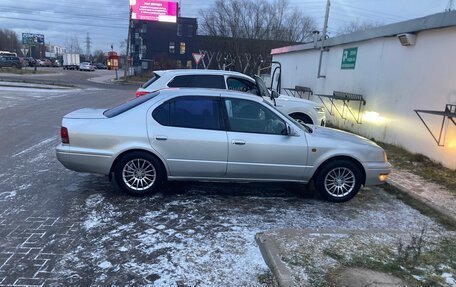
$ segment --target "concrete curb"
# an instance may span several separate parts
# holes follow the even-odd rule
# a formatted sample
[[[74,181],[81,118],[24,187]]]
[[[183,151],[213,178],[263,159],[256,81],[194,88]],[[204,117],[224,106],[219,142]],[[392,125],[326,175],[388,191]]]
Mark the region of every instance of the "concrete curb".
[[[270,238],[263,233],[259,233],[255,235],[255,239],[258,245],[263,258],[265,262],[271,271],[275,280],[276,280],[279,287],[292,287],[296,286],[292,277],[291,273],[282,261],[280,257],[278,249],[275,244],[274,239]]]
[[[58,86],[52,87],[34,86],[24,86],[14,85],[2,84],[0,81],[0,86],[3,87],[24,88],[22,89],[35,89],[52,90],[56,89],[63,90],[69,89],[71,88]]]
[[[20,80],[5,80],[0,78],[0,86],[9,87],[33,88],[38,89],[73,89],[78,87],[76,86],[67,84],[63,84],[50,82],[43,82]],[[20,86],[20,84],[24,84],[31,85],[29,86]],[[31,86],[32,85],[37,85],[35,86]]]
[[[388,180],[388,184],[401,194],[406,199],[406,203],[408,203],[413,207],[423,212],[428,213],[433,213],[437,218],[441,222],[447,225],[452,228],[456,228],[456,217],[447,209],[441,206],[435,204],[429,200],[418,195],[407,187],[403,186],[399,183]]]

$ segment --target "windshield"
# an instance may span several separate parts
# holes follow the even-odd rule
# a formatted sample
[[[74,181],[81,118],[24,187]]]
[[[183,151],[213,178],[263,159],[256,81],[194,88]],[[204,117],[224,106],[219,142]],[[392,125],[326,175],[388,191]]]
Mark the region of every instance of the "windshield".
[[[265,100],[262,101],[277,111],[282,115],[286,117],[286,118],[294,123],[295,123],[295,125],[305,132],[309,133],[313,133],[313,130],[308,126],[304,124],[302,124],[298,122],[294,119],[288,115],[284,113],[278,109],[273,105],[269,102]]]
[[[270,95],[269,91],[264,82],[260,77],[256,76],[254,77],[260,93],[262,97],[266,97],[269,98],[270,96]]]

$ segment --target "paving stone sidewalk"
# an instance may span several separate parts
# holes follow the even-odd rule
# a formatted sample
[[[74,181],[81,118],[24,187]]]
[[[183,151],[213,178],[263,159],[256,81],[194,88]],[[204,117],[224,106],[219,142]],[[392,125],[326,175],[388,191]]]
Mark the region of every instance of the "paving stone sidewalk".
[[[451,225],[456,225],[456,194],[437,184],[427,181],[419,176],[407,171],[397,169],[393,169],[387,182],[408,196],[431,209],[448,221]]]

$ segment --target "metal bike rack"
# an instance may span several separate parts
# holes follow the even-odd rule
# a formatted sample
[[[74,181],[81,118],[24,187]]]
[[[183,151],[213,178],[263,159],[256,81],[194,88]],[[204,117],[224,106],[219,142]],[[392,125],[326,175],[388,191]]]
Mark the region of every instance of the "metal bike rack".
[[[310,100],[310,98],[313,94],[313,92],[310,87],[296,86],[295,87],[294,89],[290,88],[282,88],[283,91],[289,96],[295,97],[298,98],[308,98],[306,99]]]
[[[339,114],[342,119],[346,119],[345,114],[345,110],[347,110],[358,124],[362,124],[362,106],[366,105],[366,101],[362,95],[344,92],[334,91],[332,95],[315,94],[320,100],[323,104],[331,116],[335,115],[335,110]],[[352,109],[349,105],[350,102],[359,102],[358,109],[358,114],[356,117]],[[342,111],[338,109],[335,103],[337,101],[343,101]],[[327,98],[330,103],[329,109],[326,102],[322,99]]]
[[[452,104],[447,104],[444,111],[426,110],[414,110],[433,138],[437,144],[438,146],[443,147],[445,143],[444,144],[445,137],[442,138],[443,132],[445,126],[445,122],[449,120],[455,125],[456,125],[456,105]],[[425,121],[420,114],[420,113],[431,114],[431,115],[442,116],[442,124],[441,124],[439,133],[438,137],[433,133],[428,125]]]

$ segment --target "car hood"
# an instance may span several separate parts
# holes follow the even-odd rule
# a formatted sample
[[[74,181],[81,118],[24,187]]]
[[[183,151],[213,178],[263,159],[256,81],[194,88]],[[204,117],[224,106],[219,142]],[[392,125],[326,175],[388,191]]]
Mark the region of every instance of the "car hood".
[[[358,135],[351,133],[335,129],[319,126],[309,125],[312,129],[314,135],[320,138],[326,138],[331,140],[344,141],[356,144],[360,144],[365,145],[374,146],[378,147],[378,145],[372,141],[368,139]]]
[[[102,114],[107,110],[105,109],[99,109],[83,108],[85,109],[80,109],[72,112],[64,116],[64,118],[79,119],[104,119],[108,118]]]
[[[282,103],[291,102],[305,104],[314,106],[318,106],[317,105],[315,102],[308,100],[300,98],[293,97],[285,95],[279,95],[281,96],[276,99],[277,104],[278,103],[284,102]]]

